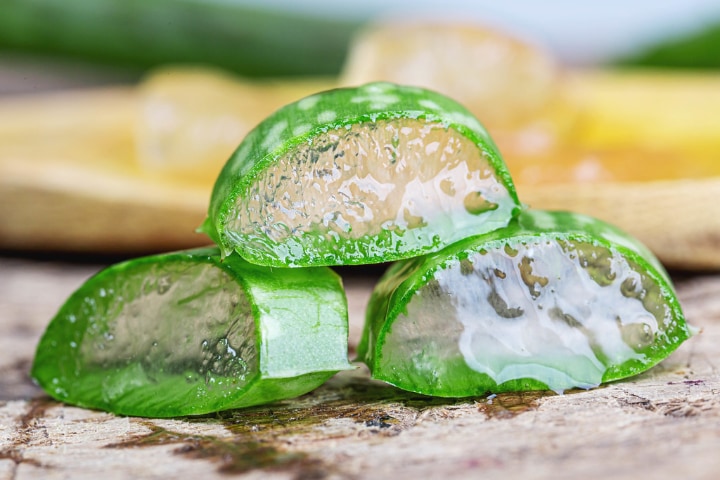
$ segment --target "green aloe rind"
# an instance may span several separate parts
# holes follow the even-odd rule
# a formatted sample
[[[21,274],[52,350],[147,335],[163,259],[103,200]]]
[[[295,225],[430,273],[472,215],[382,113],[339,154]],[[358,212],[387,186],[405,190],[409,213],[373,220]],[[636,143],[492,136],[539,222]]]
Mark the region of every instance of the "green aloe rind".
[[[204,248],[140,258],[111,266],[91,278],[68,299],[48,326],[38,346],[31,376],[53,397],[66,403],[128,415],[166,417],[200,414],[272,402],[301,395],[317,387],[338,371],[352,368],[347,359],[347,305],[340,278],[328,268],[271,271],[248,263],[235,255],[222,259],[218,248]]]
[[[410,391],[436,396],[461,397],[493,392],[550,389],[591,388],[599,384],[636,375],[659,363],[695,332],[686,323],[669,277],[655,257],[640,242],[605,222],[578,214],[526,210],[507,227],[487,234],[468,238],[436,253],[396,263],[389,268],[376,287],[369,302],[358,358],[368,364],[374,377]],[[622,320],[633,310],[649,325],[633,320]],[[544,276],[531,269],[546,261]],[[423,312],[436,310],[436,318],[423,320]],[[568,315],[567,311],[585,311],[587,317]],[[518,285],[520,277],[532,279],[527,285]],[[538,313],[539,303],[544,308],[553,315]],[[535,343],[532,337],[544,338],[545,344]],[[572,285],[590,285],[585,289],[572,289]],[[575,345],[565,345],[574,337]],[[519,274],[512,278],[514,268]]]
[[[685,321],[668,275],[651,252],[634,238],[601,220],[566,212],[522,211],[509,173],[497,149],[482,125],[464,108],[445,96],[418,88],[378,83],[318,93],[282,108],[255,127],[228,161],[215,184],[206,221],[200,228],[217,243],[216,247],[144,257],[109,267],[86,282],[67,301],[49,325],[37,349],[31,376],[53,397],[67,403],[129,415],[165,417],[199,414],[266,403],[298,396],[316,388],[337,371],[352,368],[347,360],[347,305],[339,276],[322,266],[364,264],[400,260],[387,271],[371,295],[358,354],[376,378],[421,394],[452,397],[516,390],[588,388],[641,373],[665,358],[694,332]],[[299,147],[317,148],[326,132],[351,131],[356,125],[412,129],[405,120],[422,120],[443,134],[451,130],[470,142],[486,162],[474,174],[493,178],[496,197],[485,197],[476,187],[458,190],[468,220],[425,218],[409,212],[415,224],[356,237],[314,235],[312,230],[282,241],[253,238],[232,229],[239,202],[265,171]],[[455,190],[434,176],[431,190]],[[256,195],[271,197],[279,193],[260,190]]]
[[[355,88],[341,88],[312,95],[280,109],[270,116],[249,133],[225,165],[213,189],[208,216],[199,230],[208,234],[226,255],[234,251],[253,263],[278,267],[377,263],[415,256],[437,250],[474,232],[484,232],[506,225],[517,212],[519,204],[511,177],[497,148],[485,129],[469,111],[449,98],[428,90],[385,83],[374,83]],[[480,150],[505,193],[501,206],[470,225],[452,228],[430,226],[419,233],[398,236],[390,230],[381,232],[372,238],[353,242],[343,238],[335,243],[305,233],[304,238],[293,237],[285,244],[276,244],[266,239],[257,239],[270,247],[253,250],[249,245],[256,239],[243,237],[228,227],[235,203],[245,194],[261,173],[285,155],[304,144],[310,144],[325,132],[347,129],[354,125],[404,119],[418,119],[443,125],[447,129],[452,129],[470,140]]]

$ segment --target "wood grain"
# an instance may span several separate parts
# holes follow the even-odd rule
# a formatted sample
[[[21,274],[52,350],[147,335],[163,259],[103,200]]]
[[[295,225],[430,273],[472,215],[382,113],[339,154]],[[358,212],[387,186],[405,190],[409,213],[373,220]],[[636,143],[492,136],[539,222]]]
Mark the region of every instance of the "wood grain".
[[[26,376],[39,335],[64,298],[100,267],[0,258],[0,479],[58,478],[91,479],[202,477],[212,478],[381,478],[588,479],[602,478],[715,479],[720,468],[720,348],[720,275],[689,276],[677,280],[680,297],[689,321],[704,329],[659,366],[638,377],[589,391],[571,392],[561,396],[537,393],[455,400],[432,399],[403,393],[369,379],[364,369],[339,375],[310,395],[273,405],[196,418],[161,420],[129,418],[62,405],[47,398]],[[346,278],[351,314],[351,342],[358,341],[363,306],[375,278],[351,276]]]

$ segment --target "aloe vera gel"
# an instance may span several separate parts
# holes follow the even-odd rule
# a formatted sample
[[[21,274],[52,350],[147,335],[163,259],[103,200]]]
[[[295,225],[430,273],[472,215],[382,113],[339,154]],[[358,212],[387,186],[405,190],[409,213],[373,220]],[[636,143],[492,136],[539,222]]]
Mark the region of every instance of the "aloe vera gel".
[[[340,280],[332,271],[324,268],[272,271],[246,263],[236,255],[221,261],[218,249],[207,248],[141,258],[110,267],[89,280],[71,296],[50,324],[38,346],[32,375],[51,396],[68,403],[130,415],[163,417],[204,413],[259,404],[296,396],[316,388],[337,371],[350,368],[347,359],[347,307]]]
[[[274,266],[347,265],[386,262],[436,251],[473,233],[486,232],[506,226],[520,206],[506,166],[485,129],[466,109],[445,96],[427,90],[384,83],[374,83],[355,88],[336,89],[310,96],[280,109],[251,131],[225,166],[215,185],[207,219],[202,228],[227,253],[235,251],[252,263]]]
[[[381,280],[371,299],[360,355],[371,368],[373,376],[408,390],[432,395],[458,397],[511,390],[587,388],[642,372],[663,359],[691,334],[665,272],[646,249],[613,227],[597,220],[575,214],[525,211],[511,226],[487,235],[470,238],[435,254],[394,265]]]
[[[515,390],[588,388],[643,372],[665,358],[691,335],[667,274],[652,253],[628,235],[599,220],[570,213],[522,210],[507,168],[493,142],[478,120],[453,100],[428,90],[375,82],[361,87],[323,91],[279,109],[250,132],[224,167],[213,189],[207,218],[201,229],[217,243],[216,247],[144,257],[112,266],[89,280],[70,297],[51,322],[39,343],[31,375],[53,397],[67,403],[129,415],[164,417],[199,414],[266,403],[297,396],[313,390],[338,371],[351,368],[347,360],[347,305],[341,281],[326,265],[353,265],[395,261],[372,292],[358,354],[376,378],[419,394],[460,397]]]

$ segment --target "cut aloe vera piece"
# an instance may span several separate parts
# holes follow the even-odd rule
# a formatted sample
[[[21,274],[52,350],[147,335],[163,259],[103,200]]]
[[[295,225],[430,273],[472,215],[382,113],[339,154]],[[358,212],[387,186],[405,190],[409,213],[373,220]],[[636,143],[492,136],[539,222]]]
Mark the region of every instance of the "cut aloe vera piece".
[[[330,90],[303,99],[278,110],[250,132],[227,163],[215,184],[207,221],[200,227],[228,254],[234,250],[249,261],[262,265],[285,266],[363,264],[402,259],[438,250],[469,235],[490,231],[507,225],[519,206],[509,173],[489,135],[476,118],[453,100],[428,90],[385,83],[375,83],[356,88]]]
[[[91,278],[70,297],[50,323],[37,348],[32,375],[48,394],[63,402],[127,415],[165,417],[198,414],[265,403],[301,395],[317,387],[337,371],[351,368],[347,360],[347,308],[340,278],[327,268],[271,271],[248,263],[235,255],[222,259],[217,248],[207,248],[141,258],[112,266]]]
[[[587,388],[640,373],[665,358],[691,335],[666,272],[647,248],[614,227],[590,217],[560,212],[525,211],[505,229],[463,240],[437,253],[395,264],[386,272],[371,297],[358,357],[370,366],[373,376],[407,390],[435,396],[459,397],[514,390]]]

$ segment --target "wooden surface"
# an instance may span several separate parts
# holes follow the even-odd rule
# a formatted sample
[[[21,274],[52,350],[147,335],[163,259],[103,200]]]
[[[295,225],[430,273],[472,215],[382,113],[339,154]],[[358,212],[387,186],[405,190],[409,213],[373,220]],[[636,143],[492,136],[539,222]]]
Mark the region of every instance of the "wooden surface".
[[[717,479],[720,461],[720,274],[678,278],[679,293],[689,321],[704,329],[659,366],[636,378],[589,391],[573,392],[561,396],[541,393],[458,400],[428,399],[370,381],[364,369],[340,374],[314,393],[274,405],[193,419],[155,420],[122,417],[71,407],[50,400],[26,378],[39,335],[66,296],[99,267],[94,266],[0,258],[0,480],[42,478],[104,479],[127,478],[229,478],[383,478],[586,479],[590,478]],[[370,277],[346,277],[351,311],[351,343],[357,343],[364,305],[374,279]]]

